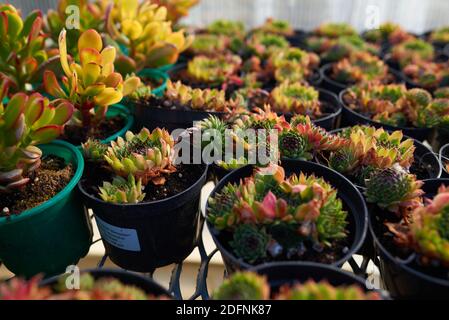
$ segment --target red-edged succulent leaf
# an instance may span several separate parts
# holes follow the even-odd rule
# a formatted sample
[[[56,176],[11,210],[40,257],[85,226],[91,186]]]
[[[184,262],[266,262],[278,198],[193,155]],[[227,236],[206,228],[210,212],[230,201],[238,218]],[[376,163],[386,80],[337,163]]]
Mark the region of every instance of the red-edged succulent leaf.
[[[32,130],[36,130],[43,127],[51,124],[55,114],[55,109],[53,106],[49,105],[47,105],[44,109],[43,113],[42,113],[40,118],[31,126]]]
[[[47,93],[55,97],[57,97],[66,98],[67,96],[64,90],[60,86],[55,74],[51,71],[47,69],[44,73],[43,81],[44,85],[44,87]]]
[[[0,183],[9,182],[21,177],[23,173],[23,169],[18,168],[5,172],[0,172]]]
[[[86,65],[90,63],[94,63],[98,65],[101,65],[102,59],[101,55],[99,51],[93,48],[85,48],[80,51],[79,50],[80,60],[82,65]]]
[[[27,58],[23,60],[23,64],[22,66],[24,70],[24,73],[28,75],[31,74],[33,74],[38,68],[38,61],[33,57],[27,57]]]
[[[52,124],[61,126],[67,123],[71,118],[73,114],[74,110],[74,105],[69,102],[65,100],[57,100],[53,102],[53,103],[55,107],[55,109],[54,107],[55,113],[52,122]]]
[[[123,78],[120,73],[118,73],[114,72],[116,73],[111,73],[104,81],[104,83],[106,86],[116,88],[123,80]]]
[[[36,144],[46,143],[50,142],[58,137],[62,133],[63,127],[58,125],[48,125],[50,126],[46,126],[42,127],[31,133],[31,137],[32,141]]]
[[[25,113],[25,120],[26,124],[30,126],[36,122],[41,116],[44,110],[44,98],[38,93],[37,93],[30,95],[26,104]]]
[[[84,49],[89,48],[93,49],[99,52],[102,50],[103,45],[101,37],[99,33],[93,29],[89,29],[82,33],[78,41],[78,48],[79,52],[83,51]]]
[[[25,108],[25,104],[26,102],[28,97],[23,93],[16,93],[11,99],[6,107],[4,114],[5,127],[8,129],[12,128],[16,123],[18,120],[20,116],[24,112]]]
[[[39,10],[34,10],[27,16],[24,22],[22,30],[20,34],[20,37],[24,37],[28,35],[30,35],[30,40],[34,39],[39,33],[41,31],[42,25],[42,12]],[[41,21],[36,24],[37,20]]]

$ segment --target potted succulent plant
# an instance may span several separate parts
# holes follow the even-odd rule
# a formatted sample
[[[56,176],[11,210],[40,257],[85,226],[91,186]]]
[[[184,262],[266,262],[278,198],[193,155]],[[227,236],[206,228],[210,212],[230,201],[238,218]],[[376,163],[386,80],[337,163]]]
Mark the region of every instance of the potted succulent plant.
[[[246,166],[232,172],[219,182],[209,198],[206,209],[207,225],[217,246],[221,252],[227,271],[231,273],[240,269],[247,269],[252,265],[274,261],[312,261],[341,266],[360,246],[365,234],[367,217],[365,204],[360,194],[354,186],[341,175],[320,165],[309,162],[284,160],[282,166],[272,164],[264,168],[255,169],[251,166]],[[338,192],[334,185],[339,187]]]
[[[149,90],[138,90],[129,97],[134,106],[137,128],[146,127],[153,129],[157,127],[165,128],[170,131],[182,128],[189,128],[193,126],[195,121],[199,121],[206,118],[210,115],[214,115],[221,118],[228,117],[243,107],[243,101],[240,99],[227,99],[224,90],[212,89],[195,89],[180,82],[172,83],[170,80],[167,85],[167,89],[162,97],[157,97]]]
[[[249,35],[245,41],[246,49],[249,55],[255,55],[263,60],[267,59],[270,55],[274,53],[280,49],[285,49],[290,46],[288,41],[283,35],[259,31],[256,31]]]
[[[307,33],[302,30],[298,30],[294,29],[290,23],[286,20],[279,20],[271,18],[267,18],[265,22],[260,26],[251,31],[254,32],[260,32],[281,35],[285,37],[293,47],[304,47],[304,40]]]
[[[449,191],[444,185],[449,183],[448,179],[433,179],[419,182],[419,193],[414,193],[419,197],[408,200],[407,210],[403,210],[400,215],[392,215],[384,210],[378,210],[377,214],[371,217],[370,231],[374,239],[376,250],[379,257],[379,264],[383,282],[394,298],[405,299],[446,299],[449,292],[448,263],[449,241],[447,237],[448,228],[447,223]],[[398,172],[391,172],[386,176],[389,182],[388,189],[392,192],[399,191],[398,185],[405,182],[407,178]],[[423,205],[421,195],[427,198]]]
[[[125,133],[132,125],[134,120],[130,111],[125,106],[117,105],[123,97],[133,92],[140,83],[140,79],[136,77],[127,77],[124,81],[120,74],[114,71],[114,63],[116,56],[116,49],[110,46],[104,47],[101,37],[95,30],[91,29],[81,34],[78,43],[79,59],[69,64],[69,57],[67,53],[67,41],[65,29],[61,32],[59,40],[60,61],[64,74],[60,84],[57,77],[53,71],[46,70],[44,74],[44,87],[48,94],[56,98],[66,99],[74,105],[76,110],[62,137],[65,140],[79,146],[90,138],[97,138],[110,141]]]
[[[46,36],[42,30],[43,20],[42,13],[38,10],[33,11],[23,20],[19,12],[14,6],[7,4],[3,4],[0,10],[1,18],[2,16],[1,25],[2,31],[0,35],[0,41],[2,44],[0,50],[0,78],[6,78],[10,84],[10,93],[25,92],[30,92],[41,84],[41,76],[45,68],[49,67],[51,61],[55,60],[54,58],[50,59],[45,47]]]
[[[158,267],[181,261],[188,256],[196,244],[199,231],[199,201],[201,189],[206,179],[206,166],[198,164],[175,163],[174,141],[167,131],[157,128],[151,132],[144,127],[138,134],[127,132],[124,139],[120,137],[109,144],[104,144],[97,140],[90,140],[83,145],[84,154],[86,159],[86,174],[78,185],[86,206],[93,210],[108,257],[119,266],[128,270],[148,272]]]
[[[38,275],[27,281],[20,278],[14,278],[7,282],[0,284],[0,300],[163,300],[170,299],[170,294],[162,287],[149,279],[136,274],[120,270],[106,269],[94,269],[82,271],[79,280],[79,289],[70,289],[66,287],[67,275],[53,277],[42,281]]]
[[[0,102],[0,259],[12,273],[28,277],[40,273],[50,275],[63,272],[68,265],[76,264],[80,258],[86,255],[91,243],[90,224],[79,201],[75,187],[82,175],[84,166],[81,153],[68,143],[53,140],[62,133],[65,123],[70,120],[74,109],[73,105],[63,100],[50,101],[36,92],[29,96],[23,93],[14,94],[6,105]],[[1,88],[1,98],[5,97],[7,90],[7,83],[3,82]]]
[[[433,93],[436,89],[449,85],[449,62],[437,62],[431,61],[417,60],[406,65],[402,70],[403,77],[407,84],[408,88],[423,88]]]
[[[212,298],[216,300],[381,300],[384,296],[379,292],[367,290],[364,281],[349,273],[334,267],[315,263],[269,263],[255,268],[251,271],[237,272],[224,281],[224,283],[214,291]]]
[[[448,43],[449,45],[449,26],[443,26],[432,31],[426,32],[423,37],[433,44],[435,48],[439,49],[443,49]]]
[[[384,58],[389,65],[393,68],[399,70],[408,64],[417,61],[421,60],[426,61],[432,61],[435,57],[435,50],[433,46],[427,42],[421,39],[412,38],[412,39],[402,42],[391,47],[391,48]]]
[[[356,126],[352,127],[340,129],[331,132],[338,136],[335,150],[322,149],[317,156],[318,161],[327,164],[330,168],[339,172],[344,175],[363,191],[366,186],[366,181],[372,173],[380,169],[393,167],[398,164],[404,169],[412,173],[417,175],[419,179],[438,178],[441,174],[441,168],[438,159],[428,147],[417,141],[403,135],[401,131],[388,132],[381,128],[365,126]]]
[[[200,55],[196,56],[185,65],[179,65],[169,73],[172,81],[180,81],[190,87],[204,89],[209,88],[224,89],[229,97],[232,93],[232,92],[243,84],[238,73],[242,64],[242,60],[239,56],[231,54],[226,54],[222,55],[210,56]]]
[[[229,50],[231,43],[231,39],[225,35],[221,35],[204,33],[199,33],[201,34],[196,34],[194,39],[188,50],[186,51],[186,55],[193,57],[197,55],[202,55],[211,56],[220,55],[225,53]]]
[[[187,49],[193,40],[190,36],[186,37],[183,29],[176,31],[172,30],[171,22],[167,20],[167,7],[158,5],[150,0],[141,1],[135,0],[127,0],[109,4],[106,14],[106,30],[108,34],[108,41],[115,43],[115,46],[120,48],[120,52],[115,65],[118,71],[124,76],[135,73],[143,77],[145,82],[146,74],[146,68],[160,68],[165,71],[173,65],[177,60],[180,53]]]
[[[389,70],[388,66],[378,57],[367,52],[360,51],[351,53],[350,56],[332,64],[324,65],[320,70],[322,79],[323,77],[322,87],[335,93],[338,94],[343,90],[350,86],[364,82],[375,81],[385,84],[395,82],[401,79],[401,78],[395,71]]]
[[[269,103],[274,111],[284,114],[289,118],[295,115],[300,115],[309,116],[316,125],[328,130],[332,130],[337,126],[341,112],[341,106],[336,96],[332,93],[323,89],[316,89],[311,86],[297,82],[292,82],[286,81],[273,89],[270,94]]]
[[[340,93],[340,100],[343,106],[343,122],[348,125],[363,124],[367,124],[378,127],[381,126],[389,130],[401,130],[404,134],[420,141],[426,140],[431,142],[435,127],[439,125],[441,121],[441,115],[445,113],[446,109],[446,99],[441,98],[433,99],[430,93],[423,89],[416,88],[407,90],[404,84],[389,84],[385,85],[374,83],[365,83],[348,88]]]
[[[410,40],[415,38],[415,36],[403,29],[400,25],[390,22],[385,22],[378,27],[380,28],[368,30],[362,33],[362,37],[367,41],[374,44],[382,46],[385,52],[390,46],[398,44],[405,41]]]

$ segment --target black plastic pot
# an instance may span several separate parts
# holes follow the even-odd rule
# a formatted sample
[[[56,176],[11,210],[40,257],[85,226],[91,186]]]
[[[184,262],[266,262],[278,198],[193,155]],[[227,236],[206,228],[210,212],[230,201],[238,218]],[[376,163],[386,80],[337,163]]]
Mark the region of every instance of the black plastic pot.
[[[144,127],[152,130],[156,128],[164,128],[171,132],[177,129],[186,129],[194,126],[194,122],[203,120],[212,115],[222,118],[224,113],[187,110],[174,110],[158,106],[151,107],[137,103],[136,102],[134,109],[135,121],[136,125],[135,130],[137,131]]]
[[[340,102],[342,106],[342,126],[367,125],[373,126],[379,128],[383,127],[385,129],[390,131],[401,130],[405,135],[415,139],[419,141],[424,141],[426,140],[430,142],[432,141],[434,134],[434,129],[430,128],[399,127],[392,126],[375,121],[355,111],[348,107],[344,101],[343,96],[347,93],[348,89],[340,92],[339,97]]]
[[[303,30],[296,29],[295,31],[294,29],[294,34],[286,37],[289,42],[291,46],[300,48],[302,49],[306,49],[306,45],[305,40],[309,33]]]
[[[108,256],[115,264],[127,270],[142,272],[151,272],[156,268],[183,261],[189,255],[195,246],[199,236],[199,206],[201,190],[206,181],[208,167],[204,166],[204,172],[197,181],[192,181],[191,187],[176,195],[166,199],[147,203],[129,204],[114,204],[105,202],[89,193],[84,188],[82,179],[78,185],[86,207],[92,209]]]
[[[414,139],[415,150],[414,155],[415,162],[419,162],[424,163],[427,169],[427,175],[417,177],[420,179],[436,179],[440,177],[442,173],[442,167],[439,160],[435,154],[427,147],[422,143]],[[362,247],[357,253],[367,257],[374,258],[374,246],[371,234],[367,233],[365,240]],[[355,184],[355,185],[362,195],[364,195],[366,188],[362,186]],[[341,132],[345,128],[341,128],[329,132],[335,134]],[[410,137],[404,136],[404,139],[408,139]],[[321,163],[320,159],[317,159],[319,163]],[[413,170],[413,165],[412,168],[412,173],[414,173]]]
[[[352,85],[340,82],[339,82],[331,78],[330,73],[331,73],[332,63],[328,64],[327,64],[320,68],[321,77],[322,79],[321,83],[321,87],[334,93],[337,95],[342,91],[346,89]],[[393,69],[389,69],[389,73],[393,75],[395,79],[395,82],[403,82],[402,77],[400,73]]]
[[[341,259],[331,264],[335,266],[341,266],[355,253],[360,249],[366,235],[367,225],[367,209],[362,196],[355,186],[347,179],[340,174],[322,165],[310,162],[290,160],[283,160],[282,164],[287,176],[294,173],[298,174],[301,172],[308,174],[313,174],[318,177],[322,177],[334,187],[338,190],[338,196],[343,202],[345,208],[349,213],[348,217],[349,221],[349,236],[352,241],[350,248]],[[230,273],[240,270],[249,269],[253,266],[236,257],[230,250],[227,243],[222,243],[219,236],[219,232],[207,221],[207,226],[217,247],[220,251],[227,271]],[[210,196],[211,197],[229,183],[239,183],[240,179],[251,176],[254,168],[251,164],[231,172],[222,179],[215,187]],[[206,215],[208,211],[208,203],[206,209]]]
[[[449,56],[449,44],[448,44],[444,47],[443,52],[444,54],[448,56]]]
[[[439,278],[422,272],[418,268],[413,254],[408,258],[403,260],[391,254],[381,242],[376,234],[374,224],[375,223],[374,216],[371,216],[369,228],[372,236],[374,240],[374,244],[376,252],[379,257],[379,266],[382,279],[385,286],[393,298],[402,299],[448,299],[449,295],[449,279]],[[441,184],[449,185],[449,179],[430,179],[424,181],[423,189],[428,197],[432,198],[436,194],[438,189]]]
[[[442,173],[441,177],[444,178],[449,178],[449,173],[446,168],[444,164],[445,162],[449,162],[449,143],[442,146],[439,152],[439,160],[442,167]]]
[[[283,263],[269,263],[261,265],[251,269],[254,272],[266,276],[271,288],[271,292],[276,292],[284,285],[292,285],[305,282],[311,279],[317,282],[327,280],[332,286],[341,286],[358,285],[366,291],[368,291],[365,280],[356,276],[353,274],[342,270],[334,266],[308,262],[287,262]]]
[[[88,273],[92,275],[96,280],[103,278],[113,278],[118,280],[123,284],[137,287],[141,289],[149,295],[157,297],[161,296],[172,297],[168,291],[151,279],[137,274],[118,269],[109,269],[106,268],[102,269],[92,269],[82,270],[81,273]],[[41,281],[40,286],[53,286],[57,284],[60,278],[65,275],[60,275],[53,277]]]

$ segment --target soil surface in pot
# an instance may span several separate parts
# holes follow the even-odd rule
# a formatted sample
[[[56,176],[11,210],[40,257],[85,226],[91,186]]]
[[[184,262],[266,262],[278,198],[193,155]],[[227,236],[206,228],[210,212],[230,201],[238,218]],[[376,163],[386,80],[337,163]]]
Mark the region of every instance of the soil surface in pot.
[[[191,164],[187,165],[181,164],[176,166],[177,171],[173,173],[164,175],[166,179],[165,183],[162,185],[155,185],[151,182],[146,185],[144,192],[146,194],[145,199],[140,203],[146,203],[165,199],[176,195],[191,187],[194,183],[200,179],[204,171],[204,166]],[[103,181],[112,181],[114,174],[107,169],[96,163],[88,162],[86,164],[85,173],[82,182],[84,189],[90,194],[98,198],[99,186],[101,186]]]
[[[20,190],[15,191],[11,193],[2,194],[0,198],[0,217],[10,215],[19,214],[24,211],[35,207],[49,200],[62,190],[70,181],[75,173],[72,164],[66,164],[63,158],[55,156],[46,156],[42,158],[42,162],[39,168],[28,175],[30,181]]]
[[[139,99],[134,101],[134,103],[143,107],[148,108],[155,108],[171,110],[188,111],[196,111],[211,112],[215,112],[214,110],[192,109],[190,106],[173,102],[165,99],[166,98],[160,98],[152,96],[150,97],[143,97]]]
[[[444,280],[449,280],[449,269],[442,266],[435,260],[426,265],[422,263],[421,256],[410,249],[397,246],[394,241],[394,236],[387,228],[384,223],[389,222],[395,223],[401,221],[394,214],[380,209],[372,205],[373,209],[371,210],[371,219],[373,230],[383,247],[394,257],[396,257],[402,260],[402,264],[406,265],[410,268],[427,275]]]
[[[113,135],[125,127],[126,121],[125,117],[119,116],[105,118],[100,122],[98,126],[93,126],[86,128],[81,126],[71,125],[66,125],[64,130],[64,134],[59,138],[75,145],[79,145],[85,142],[90,138],[102,140],[107,138]]]

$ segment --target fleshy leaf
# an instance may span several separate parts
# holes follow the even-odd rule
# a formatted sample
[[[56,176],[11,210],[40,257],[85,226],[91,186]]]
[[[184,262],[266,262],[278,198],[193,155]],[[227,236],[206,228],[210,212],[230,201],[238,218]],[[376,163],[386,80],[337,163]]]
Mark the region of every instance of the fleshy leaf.
[[[179,53],[177,47],[171,44],[166,43],[164,44],[160,44],[153,47],[147,54],[147,59],[146,66],[152,68],[158,67],[175,63],[177,61]]]
[[[64,100],[59,100],[61,101],[55,101],[55,113],[52,122],[52,124],[59,125],[63,125],[68,122],[71,118],[73,114],[74,110],[74,106],[69,102]]]
[[[122,100],[123,96],[122,93],[112,88],[105,88],[99,95],[94,98],[95,103],[100,106],[107,106],[118,103]]]
[[[31,137],[34,143],[39,144],[46,143],[50,142],[58,137],[62,132],[62,126],[54,125],[50,125],[48,126],[42,127],[38,129],[31,134]]]
[[[82,33],[78,41],[78,49],[80,53],[83,49],[90,48],[94,49],[99,52],[101,51],[103,45],[101,37],[98,32],[93,29],[90,29]]]
[[[67,97],[66,93],[64,91],[59,84],[59,83],[53,71],[46,70],[44,73],[43,81],[45,90],[51,95],[55,97]]]
[[[13,127],[21,114],[24,112],[25,108],[25,104],[27,100],[27,96],[23,93],[16,93],[11,99],[8,103],[4,114],[5,127],[8,129]]]

